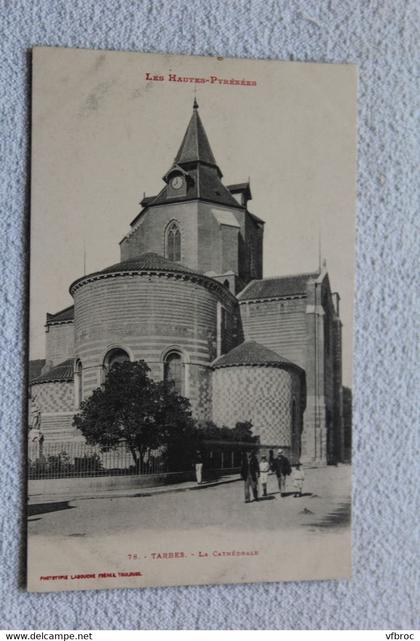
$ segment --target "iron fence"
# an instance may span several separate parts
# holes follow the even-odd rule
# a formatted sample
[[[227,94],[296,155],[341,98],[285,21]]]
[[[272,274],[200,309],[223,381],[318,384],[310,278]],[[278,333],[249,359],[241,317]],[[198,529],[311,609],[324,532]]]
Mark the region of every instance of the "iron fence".
[[[97,446],[92,446],[82,442],[53,442],[49,443],[30,443],[28,453],[28,477],[32,480],[49,479],[56,478],[110,476],[141,475],[159,475],[174,472],[170,468],[164,455],[159,451],[149,452],[147,456],[142,460],[135,462],[129,449],[125,443],[121,443],[107,451],[103,451]],[[241,452],[237,449],[224,449],[206,449],[203,453],[204,469],[208,472],[226,472],[238,469],[241,464]]]

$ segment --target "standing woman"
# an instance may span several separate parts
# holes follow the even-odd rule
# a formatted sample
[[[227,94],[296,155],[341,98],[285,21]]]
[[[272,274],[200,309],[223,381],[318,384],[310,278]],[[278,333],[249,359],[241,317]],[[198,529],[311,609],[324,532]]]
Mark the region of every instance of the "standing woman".
[[[270,465],[265,455],[264,454],[261,458],[260,465],[260,479],[262,488],[262,492],[263,496],[267,496],[267,490],[268,474],[270,469]]]

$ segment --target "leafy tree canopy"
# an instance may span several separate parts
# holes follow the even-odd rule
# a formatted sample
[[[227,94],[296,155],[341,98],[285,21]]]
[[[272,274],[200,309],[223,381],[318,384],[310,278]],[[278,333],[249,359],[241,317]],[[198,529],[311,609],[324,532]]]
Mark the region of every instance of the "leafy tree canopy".
[[[203,441],[210,444],[213,441],[217,442],[219,447],[220,446],[232,447],[235,443],[255,443],[257,439],[252,433],[252,423],[249,421],[241,422],[237,422],[234,428],[224,426],[220,427],[210,421],[201,424],[198,433],[198,437],[199,441]]]
[[[144,458],[146,453],[164,446],[168,449],[172,445],[184,440],[194,429],[189,400],[177,394],[174,389],[173,384],[165,382],[154,382],[150,377],[150,369],[144,361],[116,363],[109,371],[103,386],[94,390],[91,396],[81,403],[80,413],[74,416],[73,423],[83,434],[89,444],[98,444],[105,450],[115,447],[120,441],[125,441],[137,466]]]

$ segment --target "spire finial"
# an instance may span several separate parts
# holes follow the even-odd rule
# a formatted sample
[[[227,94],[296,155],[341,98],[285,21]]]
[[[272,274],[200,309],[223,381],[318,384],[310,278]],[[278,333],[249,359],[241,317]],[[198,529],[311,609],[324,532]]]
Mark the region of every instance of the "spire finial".
[[[193,109],[198,109],[199,107],[196,97],[194,97]]]

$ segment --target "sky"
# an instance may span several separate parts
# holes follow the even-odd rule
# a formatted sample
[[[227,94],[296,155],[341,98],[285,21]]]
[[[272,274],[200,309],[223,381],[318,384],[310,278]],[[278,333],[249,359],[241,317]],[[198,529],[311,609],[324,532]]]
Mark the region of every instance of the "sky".
[[[226,185],[250,180],[253,198],[248,209],[265,221],[264,277],[312,271],[318,267],[320,237],[322,258],[326,259],[332,290],[340,292],[343,327],[343,384],[351,386],[351,370],[356,183],[356,71],[353,65],[340,65],[177,56],[55,48],[35,48],[33,60],[30,315],[30,359],[45,357],[45,315],[73,304],[68,285],[82,274],[97,271],[120,260],[119,244],[139,210],[143,194],[154,195],[163,188],[162,177],[171,166],[191,116],[194,96],[198,97],[201,118]],[[169,74],[209,79],[202,83],[168,81]],[[218,79],[256,81],[256,85],[220,84]],[[163,76],[163,81],[149,80],[152,75]]]

